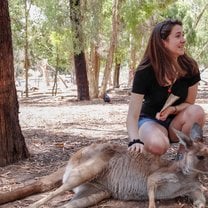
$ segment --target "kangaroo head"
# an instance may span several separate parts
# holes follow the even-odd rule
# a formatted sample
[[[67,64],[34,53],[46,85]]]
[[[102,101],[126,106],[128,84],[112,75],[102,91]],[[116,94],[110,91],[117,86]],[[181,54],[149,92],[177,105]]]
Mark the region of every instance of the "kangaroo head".
[[[185,145],[186,151],[185,156],[182,162],[183,166],[182,168],[184,173],[189,174],[195,172],[199,172],[203,173],[208,174],[208,146],[204,143],[203,142],[203,132],[201,127],[196,123],[195,122],[190,132],[190,136],[185,135],[184,133],[175,129],[173,129],[179,139],[181,144]]]

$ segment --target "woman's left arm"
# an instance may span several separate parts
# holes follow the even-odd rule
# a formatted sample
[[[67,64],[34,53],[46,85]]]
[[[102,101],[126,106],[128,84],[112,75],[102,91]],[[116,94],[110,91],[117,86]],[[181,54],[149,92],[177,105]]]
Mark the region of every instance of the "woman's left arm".
[[[196,98],[198,89],[198,83],[197,83],[192,86],[188,88],[188,94],[186,100],[182,103],[176,106],[171,106],[167,108],[163,111],[156,114],[156,118],[159,120],[166,120],[169,115],[172,114],[177,114],[182,111],[189,106],[195,103]]]
[[[176,113],[177,113],[183,110],[190,105],[194,104],[196,100],[198,88],[198,83],[194,84],[194,85],[189,87],[188,90],[188,94],[186,100],[185,99],[184,103],[182,103],[176,106]]]

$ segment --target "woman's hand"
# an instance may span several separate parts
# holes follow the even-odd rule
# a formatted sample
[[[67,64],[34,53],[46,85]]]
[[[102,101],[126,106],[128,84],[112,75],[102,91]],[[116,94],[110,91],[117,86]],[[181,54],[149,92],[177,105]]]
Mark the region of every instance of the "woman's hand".
[[[170,114],[174,114],[175,112],[176,111],[174,106],[170,106],[168,107],[164,110],[162,112],[158,112],[156,115],[156,119],[163,121],[165,121]]]
[[[128,148],[129,151],[132,152],[141,152],[142,153],[144,149],[144,145],[140,143],[135,143],[133,144],[129,147]]]

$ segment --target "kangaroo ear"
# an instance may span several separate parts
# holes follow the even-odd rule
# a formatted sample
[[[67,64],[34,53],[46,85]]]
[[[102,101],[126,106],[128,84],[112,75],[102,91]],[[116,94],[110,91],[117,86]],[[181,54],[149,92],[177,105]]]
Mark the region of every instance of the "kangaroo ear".
[[[174,128],[172,128],[174,132],[179,139],[179,143],[180,143],[186,147],[184,148],[188,148],[187,149],[191,147],[193,144],[193,142],[191,138],[186,135],[182,132],[177,130]]]
[[[193,141],[203,141],[203,131],[201,127],[198,123],[194,123],[190,132],[190,136]]]

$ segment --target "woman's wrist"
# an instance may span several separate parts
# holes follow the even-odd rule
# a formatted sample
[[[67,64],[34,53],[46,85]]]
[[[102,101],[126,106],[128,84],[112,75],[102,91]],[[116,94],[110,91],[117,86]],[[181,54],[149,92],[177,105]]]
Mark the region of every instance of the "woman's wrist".
[[[144,145],[144,143],[139,139],[134,139],[128,143],[128,147],[132,146],[133,144],[138,143]]]
[[[172,106],[174,109],[173,114],[177,114],[178,111],[177,106]]]

